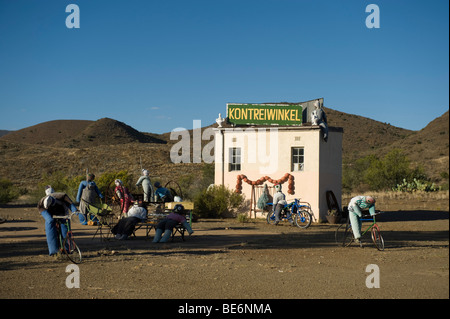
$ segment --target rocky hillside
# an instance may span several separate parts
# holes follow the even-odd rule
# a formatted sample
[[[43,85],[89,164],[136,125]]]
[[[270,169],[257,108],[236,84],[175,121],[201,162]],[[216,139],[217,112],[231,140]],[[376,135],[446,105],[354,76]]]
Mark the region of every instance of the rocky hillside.
[[[15,143],[20,143],[36,145],[36,144],[43,145],[51,145],[63,140],[70,140],[79,134],[91,124],[95,122],[92,121],[84,120],[55,120],[42,123],[11,132],[1,137],[1,141],[9,141]]]
[[[107,118],[103,118],[96,121],[61,120],[42,123],[6,134],[0,138],[0,178],[6,178],[23,187],[32,188],[43,175],[58,171],[65,171],[69,176],[82,175],[88,169],[98,175],[104,172],[127,170],[138,176],[141,165],[150,171],[151,175],[166,181],[179,179],[181,175],[199,172],[203,164],[173,164],[170,159],[170,149],[176,141],[170,141],[170,133],[160,135],[138,131],[122,122]],[[414,165],[422,165],[428,175],[436,182],[443,181],[442,172],[449,172],[449,116],[447,112],[430,123],[421,131],[410,131],[370,119],[326,108],[329,125],[344,127],[343,156],[344,163],[372,153],[381,157],[393,148],[400,148],[406,153]]]
[[[103,145],[113,145],[131,143],[135,142],[140,143],[165,143],[165,141],[145,133],[140,132],[122,122],[107,118],[103,118],[96,121],[72,120],[57,120],[42,123],[16,131],[12,132],[3,136],[1,140],[17,143],[22,143],[36,145],[49,145],[57,147],[72,148],[88,148]]]

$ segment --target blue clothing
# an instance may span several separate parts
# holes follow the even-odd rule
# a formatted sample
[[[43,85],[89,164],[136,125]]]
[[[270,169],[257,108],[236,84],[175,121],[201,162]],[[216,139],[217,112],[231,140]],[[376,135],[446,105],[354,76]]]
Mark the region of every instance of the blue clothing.
[[[87,181],[85,180],[80,183],[76,199],[77,202],[80,202],[83,191],[88,185],[92,187],[95,191],[99,197],[103,199],[103,196],[94,181]]]
[[[47,242],[49,253],[51,255],[58,253],[59,249],[59,241],[58,234],[56,226],[56,222],[53,216],[56,215],[63,216],[69,214],[69,208],[71,212],[76,212],[77,210],[76,206],[72,202],[70,198],[64,193],[53,193],[50,195],[56,199],[55,204],[47,209],[45,209],[43,202],[47,196],[43,197],[39,202],[37,207],[41,215],[45,221],[45,230]],[[61,230],[64,239],[67,232],[67,227],[63,224],[61,224]]]
[[[45,221],[45,230],[47,242],[49,253],[49,255],[53,255],[59,252],[59,241],[58,234],[56,226],[56,222],[53,218],[51,214],[46,210],[45,210],[40,213],[44,219]],[[67,225],[61,224],[61,229],[63,237],[64,239],[68,230],[66,226]]]
[[[162,187],[160,187],[156,189],[155,194],[157,200],[160,199],[165,200],[170,199],[171,201],[171,195],[170,191],[166,188]]]
[[[348,206],[349,212],[350,223],[351,223],[353,233],[355,238],[359,239],[361,236],[361,231],[362,223],[360,219],[362,216],[361,210],[369,210],[370,215],[372,216],[376,214],[375,208],[375,204],[371,204],[367,203],[365,196],[357,196],[352,198]]]

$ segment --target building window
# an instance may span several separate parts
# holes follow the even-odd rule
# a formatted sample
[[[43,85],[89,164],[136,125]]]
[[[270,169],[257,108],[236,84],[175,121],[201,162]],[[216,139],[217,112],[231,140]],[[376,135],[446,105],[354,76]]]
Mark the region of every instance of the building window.
[[[304,169],[304,148],[302,147],[292,147],[291,150],[291,171],[303,171]]]
[[[229,151],[229,171],[240,171],[241,169],[241,148],[230,148]]]

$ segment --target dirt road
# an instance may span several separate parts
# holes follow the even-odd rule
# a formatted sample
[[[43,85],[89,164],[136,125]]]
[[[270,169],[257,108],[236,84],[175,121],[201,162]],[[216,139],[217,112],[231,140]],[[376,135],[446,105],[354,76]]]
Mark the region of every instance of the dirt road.
[[[194,224],[195,233],[183,242],[178,236],[172,243],[154,244],[144,238],[146,233],[142,230],[137,231],[137,238],[125,241],[114,240],[103,242],[96,238],[92,239],[96,227],[74,224],[74,230],[85,261],[79,265],[80,288],[67,288],[66,281],[69,274],[66,270],[69,260],[57,261],[47,255],[43,220],[33,207],[0,208],[0,216],[7,217],[8,221],[0,225],[0,298],[69,298],[73,299],[136,298],[166,299],[183,298],[196,299],[263,298],[286,297],[295,299],[314,298],[420,298],[449,298],[449,213],[445,211],[397,211],[387,212],[378,220],[387,246],[384,252],[375,249],[368,236],[365,241],[365,247],[354,246],[346,248],[338,247],[334,241],[334,232],[337,226],[328,224],[314,224],[308,229],[304,230],[284,224],[277,226],[269,226],[262,220],[239,223],[234,219],[212,220],[201,220]],[[380,288],[368,288],[365,281],[370,282],[375,273],[368,265],[376,265],[379,270]]]

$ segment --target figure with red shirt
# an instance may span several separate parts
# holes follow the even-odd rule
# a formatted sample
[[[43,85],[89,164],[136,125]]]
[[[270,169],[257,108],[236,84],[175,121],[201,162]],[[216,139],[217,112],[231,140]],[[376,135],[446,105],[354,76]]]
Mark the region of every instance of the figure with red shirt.
[[[116,179],[115,182],[116,187],[114,191],[120,200],[122,210],[120,211],[124,214],[125,214],[127,213],[132,202],[134,200],[132,195],[129,192],[128,188],[124,186],[122,181],[120,179]]]

